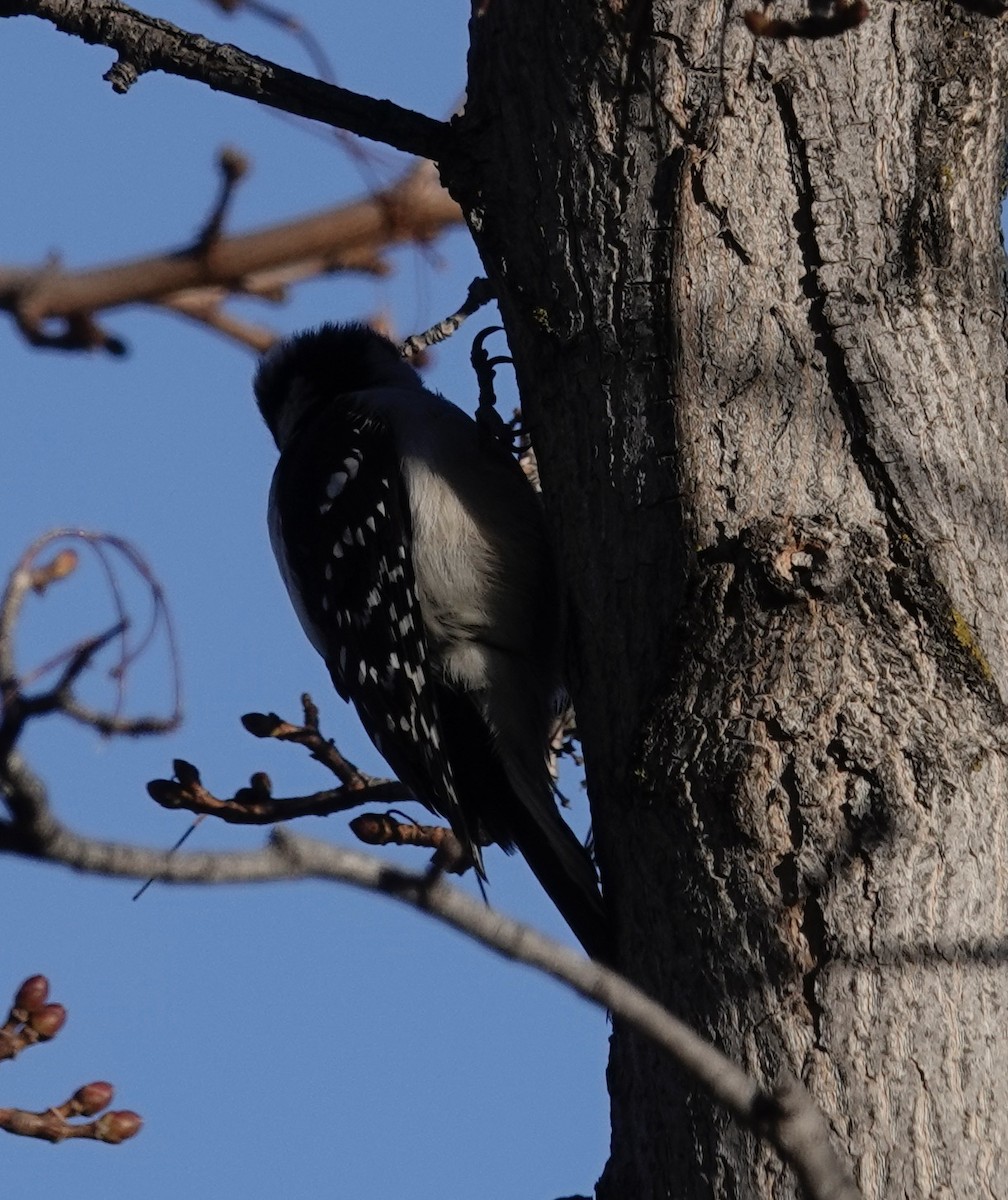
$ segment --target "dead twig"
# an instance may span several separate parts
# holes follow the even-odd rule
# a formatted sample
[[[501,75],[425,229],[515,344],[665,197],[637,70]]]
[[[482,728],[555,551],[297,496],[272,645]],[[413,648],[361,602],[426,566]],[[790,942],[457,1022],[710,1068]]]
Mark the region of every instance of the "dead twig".
[[[59,712],[106,735],[121,734],[136,736],[165,732],[177,727],[181,719],[180,670],[173,628],[164,593],[146,561],[129,543],[112,535],[63,528],[43,535],[26,550],[10,575],[0,601],[0,761],[11,752],[29,718]],[[79,565],[79,554],[73,545],[59,549],[52,558],[45,558],[51,547],[61,542],[71,542],[93,554],[105,578],[115,618],[113,625],[98,634],[80,639],[29,672],[19,672],[14,655],[15,628],[29,592],[41,595],[52,585],[71,576]],[[172,707],[168,715],[124,716],[127,681],[132,668],[162,631],[167,645],[171,675]],[[114,688],[114,703],[107,711],[85,703],[75,694],[74,686],[107,645],[116,644],[116,656],[108,672]],[[151,614],[135,640],[131,636],[134,623],[127,609],[121,570],[124,565],[142,580],[150,596]],[[52,686],[31,694],[28,687],[56,670],[61,671]]]

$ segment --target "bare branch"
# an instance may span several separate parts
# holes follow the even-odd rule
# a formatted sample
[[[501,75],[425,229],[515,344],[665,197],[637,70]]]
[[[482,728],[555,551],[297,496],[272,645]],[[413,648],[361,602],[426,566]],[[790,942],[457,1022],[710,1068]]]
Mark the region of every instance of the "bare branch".
[[[122,343],[98,329],[90,314],[136,303],[157,303],[224,331],[259,350],[268,348],[273,335],[222,315],[221,304],[235,293],[278,302],[292,283],[331,271],[350,270],[383,273],[388,270],[380,255],[388,247],[409,242],[424,244],[461,219],[461,211],[438,181],[434,167],[421,162],[389,188],[360,200],[297,219],[236,236],[218,236],[208,248],[169,249],[159,254],[114,265],[69,273],[50,261],[39,268],[0,268],[0,308],[14,315],[24,335],[35,344],[70,349],[123,349]],[[55,320],[67,323],[64,331],[47,332],[46,323]]]
[[[452,147],[451,126],[387,101],[369,97],[314,79],[246,53],[231,45],[222,45],[112,0],[0,0],[0,17],[33,15],[50,21],[63,32],[76,35],[88,43],[107,46],[117,51],[120,61],[106,76],[117,91],[124,92],[141,73],[158,70],[205,84],[211,88],[355,133],[411,154],[439,162]]]
[[[35,696],[27,697],[22,694],[20,698],[22,712],[27,716],[42,715],[58,710],[68,711],[74,703],[71,691],[72,685],[91,664],[95,657],[105,646],[125,633],[128,626],[126,620],[120,620],[104,632],[81,640],[34,671],[33,675],[40,676],[64,662],[64,668],[52,689]],[[22,689],[26,680],[21,680]]]
[[[341,787],[305,796],[274,799],[270,779],[263,771],[253,774],[249,784],[227,799],[217,797],[204,787],[198,769],[181,758],[173,761],[173,780],[155,779],[147,784],[148,793],[161,806],[171,809],[183,809],[204,816],[214,816],[233,824],[270,824],[308,815],[323,816],[356,808],[369,801],[394,802],[415,800],[415,796],[405,785],[397,781],[368,775],[341,754],[332,740],[324,737],[320,731],[318,710],[309,694],[304,692],[302,699],[304,723],[299,725],[286,721],[275,713],[249,713],[240,718],[246,731],[259,739],[271,739],[303,746],[314,760],[323,765],[340,780]]]
[[[307,692],[302,695],[304,725],[295,725],[272,713],[247,713],[241,723],[251,735],[301,745],[341,781],[342,787],[305,796],[274,798],[270,779],[263,771],[252,774],[248,787],[240,788],[231,798],[217,798],[203,785],[198,768],[183,759],[173,760],[174,779],[154,779],[147,784],[148,795],[164,808],[191,811],[197,819],[168,852],[174,854],[202,820],[211,815],[232,824],[251,825],[273,824],[305,816],[323,816],[348,811],[374,800],[383,803],[416,800],[415,795],[401,782],[369,776],[342,756],[332,740],[320,734],[318,709]],[[462,874],[473,865],[473,859],[448,827],[423,826],[412,820],[397,821],[389,814],[363,814],[349,823],[351,831],[365,844],[412,846],[435,850],[433,865],[451,873]],[[132,898],[137,900],[157,878],[150,877]]]
[[[507,958],[534,967],[614,1014],[670,1053],[685,1072],[739,1120],[770,1141],[799,1175],[807,1200],[859,1200],[859,1194],[831,1148],[826,1124],[798,1083],[787,1083],[775,1092],[763,1090],[736,1065],[619,974],[486,907],[445,882],[439,873],[418,874],[397,869],[368,855],[274,830],[266,847],[258,853],[170,855],[82,838],[52,822],[30,856],[86,871],[136,879],[154,875],[163,883],[226,883],[289,879],[333,880],[388,896],[431,915]],[[4,848],[4,830],[0,826],[0,849]]]

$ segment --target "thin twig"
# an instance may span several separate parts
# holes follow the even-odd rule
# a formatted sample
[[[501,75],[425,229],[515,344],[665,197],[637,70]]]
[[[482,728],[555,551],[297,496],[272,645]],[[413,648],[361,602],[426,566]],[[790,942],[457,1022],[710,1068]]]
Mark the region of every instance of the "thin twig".
[[[295,14],[260,0],[205,0],[213,6],[229,15],[243,9],[286,32],[296,39],[311,62],[318,77],[331,85],[338,83],[333,67],[319,39]],[[360,140],[340,128],[330,131],[354,165],[366,186],[373,190],[377,190],[379,177],[376,167],[380,161],[374,150],[361,144]],[[303,126],[301,120],[288,114],[274,110],[274,115],[327,137],[331,135],[321,131],[315,131],[313,126]]]
[[[197,770],[183,760],[175,760],[176,779],[152,779],[147,785],[148,794],[162,807],[216,817],[230,824],[247,825],[273,824],[306,816],[326,816],[355,809],[371,801],[394,803],[414,799],[410,791],[397,781],[375,778],[359,789],[345,786],[312,794],[286,798],[273,797],[268,778],[260,772],[253,776],[249,786],[239,789],[229,798],[218,798],[203,786]]]
[[[163,590],[145,560],[129,543],[112,535],[62,528],[43,535],[27,549],[10,574],[0,604],[0,759],[14,747],[27,720],[57,711],[104,734],[141,735],[166,732],[176,727],[181,719],[180,668],[173,627]],[[67,577],[78,565],[78,553],[72,547],[64,547],[48,563],[39,561],[54,544],[68,541],[93,552],[106,579],[116,622],[102,633],[79,640],[32,671],[20,674],[14,659],[14,632],[28,591],[41,592],[56,581]],[[165,631],[172,681],[172,710],[167,716],[124,716],[125,690],[130,670],[160,631]],[[85,704],[73,693],[73,686],[105,645],[118,642],[117,657],[110,672],[115,688],[115,702],[109,712]],[[151,616],[134,645],[129,639],[131,624],[119,572],[123,561],[143,580],[151,598]],[[28,684],[61,666],[62,670],[54,685],[34,695],[26,692]]]
[[[248,713],[242,716],[241,722],[246,731],[259,739],[272,739],[300,745],[308,749],[312,758],[330,770],[347,789],[362,791],[390,781],[368,775],[342,755],[332,740],[325,737],[320,730],[318,709],[308,692],[302,694],[303,725],[297,725],[285,720],[275,713]],[[414,798],[408,792],[404,798]]]
[[[211,212],[195,241],[192,252],[197,255],[207,255],[220,239],[227,215],[235,196],[238,183],[245,177],[249,169],[248,159],[238,151],[230,147],[225,147],[218,153],[218,162],[219,182],[218,193]]]
[[[465,320],[481,308],[495,299],[495,293],[493,287],[488,280],[482,277],[476,277],[469,286],[466,299],[457,311],[434,325],[422,333],[408,336],[401,345],[401,354],[407,359],[421,354],[428,348],[445,340],[454,334]]]

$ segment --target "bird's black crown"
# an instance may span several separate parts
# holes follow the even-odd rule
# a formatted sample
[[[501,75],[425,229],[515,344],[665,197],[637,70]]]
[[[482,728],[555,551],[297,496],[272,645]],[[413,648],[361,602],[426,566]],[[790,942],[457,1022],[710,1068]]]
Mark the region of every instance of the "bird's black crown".
[[[254,381],[254,389],[259,410],[275,438],[280,441],[280,431],[293,405],[303,413],[320,401],[373,387],[422,387],[416,371],[404,361],[397,344],[362,323],[328,324],[300,333],[271,348],[261,359]]]

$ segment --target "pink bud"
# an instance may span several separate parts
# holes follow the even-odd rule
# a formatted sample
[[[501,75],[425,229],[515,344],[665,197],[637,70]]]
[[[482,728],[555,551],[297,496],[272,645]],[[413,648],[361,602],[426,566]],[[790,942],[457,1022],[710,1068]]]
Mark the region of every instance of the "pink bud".
[[[143,1123],[142,1119],[137,1113],[127,1110],[121,1110],[106,1113],[98,1119],[95,1125],[95,1135],[97,1139],[111,1144],[118,1144],[136,1135],[142,1127]]]
[[[105,1109],[112,1101],[114,1094],[114,1087],[106,1081],[96,1081],[80,1087],[71,1099],[71,1104],[79,1115],[86,1116],[93,1116]]]
[[[14,1007],[29,1013],[33,1013],[45,1004],[48,995],[49,981],[44,975],[37,974],[24,981],[18,990],[14,1002]]]
[[[40,1040],[49,1040],[57,1034],[65,1023],[67,1015],[66,1009],[60,1004],[53,1003],[45,1005],[31,1014],[27,1023],[29,1027],[37,1034]]]

